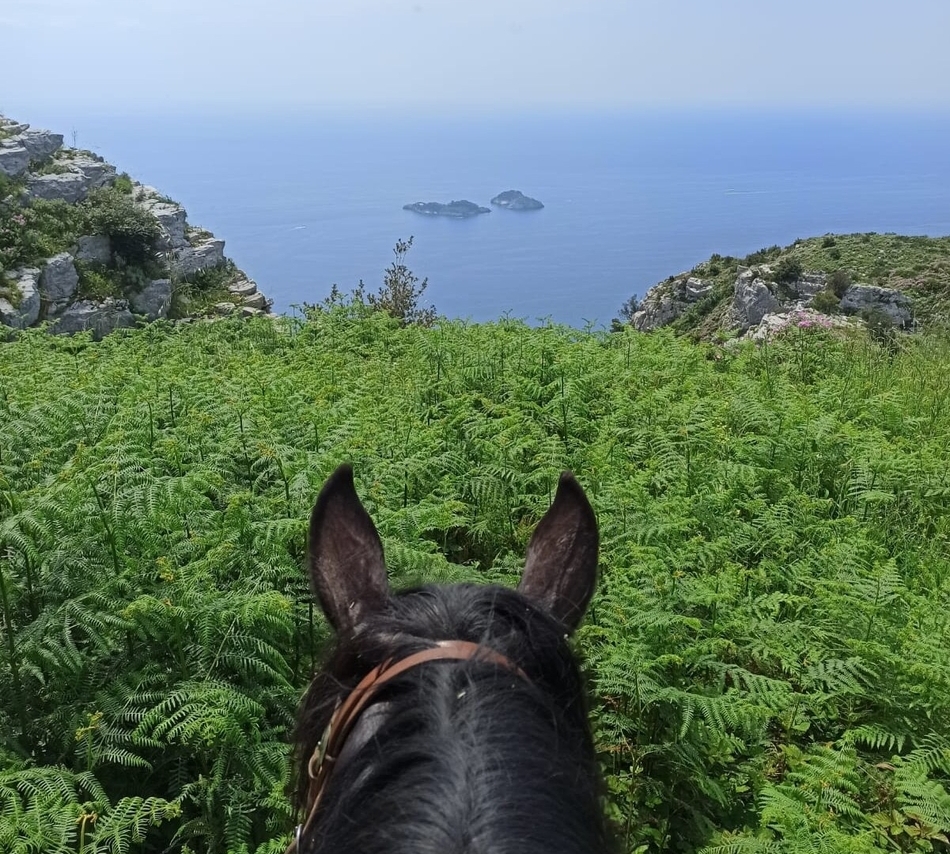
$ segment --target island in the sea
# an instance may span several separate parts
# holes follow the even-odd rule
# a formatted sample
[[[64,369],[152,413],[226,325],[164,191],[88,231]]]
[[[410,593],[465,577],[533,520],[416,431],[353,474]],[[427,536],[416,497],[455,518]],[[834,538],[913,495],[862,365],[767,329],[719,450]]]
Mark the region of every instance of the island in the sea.
[[[545,206],[538,200],[525,195],[521,191],[515,190],[508,190],[497,195],[491,199],[491,204],[500,207],[512,210],[520,211],[537,210],[541,209]]]
[[[467,200],[454,200],[447,204],[435,202],[418,202],[404,205],[403,209],[429,216],[443,216],[453,218],[467,218],[490,212],[489,208],[480,206]]]

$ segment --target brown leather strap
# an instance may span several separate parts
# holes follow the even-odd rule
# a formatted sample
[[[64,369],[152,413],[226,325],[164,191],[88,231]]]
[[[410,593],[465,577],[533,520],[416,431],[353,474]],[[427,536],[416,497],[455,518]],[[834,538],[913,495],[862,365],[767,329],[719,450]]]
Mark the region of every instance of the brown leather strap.
[[[294,839],[288,848],[286,854],[294,852],[315,817],[329,777],[347,739],[361,713],[383,687],[398,676],[423,663],[441,660],[472,660],[489,662],[504,668],[527,680],[526,674],[506,657],[489,647],[466,641],[440,641],[431,647],[396,661],[388,660],[371,670],[336,708],[324,733],[308,763],[308,772],[311,782],[308,799],[311,804],[304,824],[297,827]]]

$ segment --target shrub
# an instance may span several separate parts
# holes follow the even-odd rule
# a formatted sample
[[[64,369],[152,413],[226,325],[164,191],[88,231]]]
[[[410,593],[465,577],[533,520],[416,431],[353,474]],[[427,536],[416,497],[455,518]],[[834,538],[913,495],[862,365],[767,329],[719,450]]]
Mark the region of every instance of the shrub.
[[[830,234],[823,237],[821,243],[821,248],[828,248],[836,246],[836,238]]]
[[[113,184],[113,188],[124,195],[131,195],[133,190],[132,180],[128,174],[123,172],[115,180]]]
[[[775,282],[782,284],[789,284],[798,280],[804,271],[802,263],[799,259],[791,257],[784,258],[776,265],[773,276]]]
[[[826,314],[833,314],[838,312],[840,307],[840,298],[834,292],[826,289],[815,295],[811,302],[811,307],[816,311]]]
[[[131,197],[115,187],[94,190],[83,205],[88,225],[93,232],[109,235],[115,254],[122,257],[127,263],[144,265],[154,260],[155,244],[159,235],[159,225],[151,214],[135,205]]]
[[[840,299],[850,286],[852,282],[851,277],[848,271],[839,269],[831,273],[827,281],[827,288],[836,296]]]
[[[401,322],[403,326],[413,324],[425,326],[431,326],[437,317],[434,305],[424,309],[419,307],[419,303],[428,285],[427,277],[420,282],[405,263],[405,257],[413,243],[413,236],[406,241],[398,240],[394,249],[395,259],[384,273],[383,285],[376,294],[367,294],[367,302],[373,309],[384,311]]]

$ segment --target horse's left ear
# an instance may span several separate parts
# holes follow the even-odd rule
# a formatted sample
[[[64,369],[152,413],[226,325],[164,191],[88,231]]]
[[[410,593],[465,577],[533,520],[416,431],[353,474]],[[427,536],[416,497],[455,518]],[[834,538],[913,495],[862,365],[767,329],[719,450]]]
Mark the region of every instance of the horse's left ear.
[[[355,491],[352,467],[343,464],[329,478],[320,493],[311,516],[309,534],[309,563],[312,588],[319,599],[323,612],[338,633],[351,633],[369,614],[381,608],[389,597],[389,589],[381,541],[373,523]]]
[[[596,518],[584,491],[569,471],[561,474],[554,502],[538,525],[529,543],[524,571],[518,590],[556,618],[570,631],[574,631],[582,619],[596,587],[599,537]]]

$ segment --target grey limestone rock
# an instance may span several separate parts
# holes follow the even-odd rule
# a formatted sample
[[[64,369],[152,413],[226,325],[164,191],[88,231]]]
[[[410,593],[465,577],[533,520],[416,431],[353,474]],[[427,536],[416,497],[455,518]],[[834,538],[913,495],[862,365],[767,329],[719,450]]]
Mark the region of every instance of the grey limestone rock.
[[[743,331],[759,324],[766,314],[777,313],[781,310],[781,304],[772,293],[763,280],[758,278],[751,281],[741,279],[736,282],[733,300],[730,312],[733,325]]]
[[[91,329],[95,338],[99,339],[119,328],[133,328],[136,324],[134,317],[129,309],[127,301],[110,298],[101,303],[83,300],[75,302],[66,308],[51,330],[57,334],[73,334]]]
[[[172,292],[172,284],[170,279],[164,278],[153,280],[139,292],[130,295],[129,301],[131,308],[135,313],[144,315],[150,320],[166,317],[171,306]]]
[[[185,249],[189,244],[186,236],[187,218],[186,210],[180,205],[163,197],[155,188],[140,185],[135,189],[134,196],[136,203],[153,215],[158,221],[161,228],[160,247],[166,250],[176,250]]]
[[[43,269],[40,281],[40,287],[43,298],[57,305],[65,305],[74,295],[79,283],[79,278],[75,266],[73,257],[68,253],[61,253],[47,260]]]
[[[81,152],[75,155],[56,160],[66,170],[60,173],[37,175],[29,175],[25,193],[27,197],[49,200],[60,199],[72,204],[83,201],[90,191],[113,183],[116,176],[115,167],[91,155]]]
[[[89,263],[107,264],[111,258],[111,246],[109,237],[105,235],[86,235],[78,238],[77,246],[73,254],[77,261]]]
[[[18,291],[18,298],[12,301],[6,298],[0,297],[0,323],[16,328],[23,329],[35,323],[38,319],[41,305],[39,279],[42,272],[37,268],[23,268],[6,272],[7,287]]]
[[[224,248],[225,242],[210,235],[197,239],[194,244],[190,243],[175,252],[175,266],[179,275],[186,277],[205,269],[219,266],[225,262]]]
[[[640,309],[631,317],[631,324],[640,331],[648,331],[667,325],[677,319],[694,303],[711,293],[712,285],[696,277],[682,274],[672,279],[660,283],[649,290],[640,305]]]
[[[238,307],[234,302],[219,302],[212,307],[212,310],[219,315],[229,315],[236,311]]]
[[[20,176],[28,169],[31,158],[27,149],[19,145],[9,144],[11,140],[0,141],[0,174],[14,178]]]
[[[847,314],[860,314],[866,311],[880,311],[896,325],[903,328],[910,326],[913,320],[913,310],[911,300],[903,293],[898,290],[876,286],[855,284],[850,286],[841,298],[841,310]]]
[[[15,138],[29,153],[31,159],[39,161],[46,160],[63,147],[63,135],[40,129],[25,129]]]

